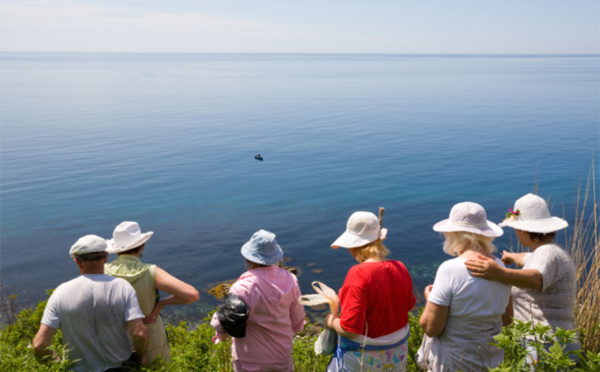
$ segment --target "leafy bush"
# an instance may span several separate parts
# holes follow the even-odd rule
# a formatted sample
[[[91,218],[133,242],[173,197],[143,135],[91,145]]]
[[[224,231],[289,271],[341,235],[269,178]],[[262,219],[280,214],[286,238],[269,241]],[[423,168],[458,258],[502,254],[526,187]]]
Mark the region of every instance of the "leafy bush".
[[[519,371],[530,371],[531,367],[528,363],[528,356],[529,350],[534,350],[538,360],[534,364],[537,371],[561,371],[565,370],[584,371],[600,371],[600,354],[587,350],[569,350],[568,344],[577,342],[577,330],[571,330],[557,329],[553,335],[550,334],[550,327],[538,323],[534,325],[529,322],[523,322],[516,320],[511,326],[503,328],[502,332],[495,337],[497,346],[504,350],[505,355],[503,363],[492,371],[500,372]]]
[[[553,371],[564,370],[585,371],[600,370],[600,354],[587,350],[567,351],[563,345],[574,340],[577,331],[557,330],[554,335],[550,335],[549,327],[516,321],[512,325],[507,327],[496,337],[497,345],[505,351],[505,359],[501,366],[493,370],[498,372],[519,371],[530,371],[526,361],[527,351],[522,340],[530,339],[529,345],[537,351],[538,356],[537,371]],[[191,330],[184,321],[175,326],[168,324],[167,330],[171,352],[171,362],[167,365],[160,360],[150,366],[143,367],[140,371],[232,371],[230,348],[232,343],[228,340],[215,345],[212,341],[214,331],[210,325],[211,314]],[[70,365],[68,360],[55,361],[44,363],[36,359],[31,348],[31,341],[37,332],[46,302],[39,302],[35,310],[27,309],[23,310],[15,317],[15,321],[0,331],[0,370],[8,372],[35,371],[67,371]],[[313,346],[316,338],[314,325],[308,322],[304,331],[295,336],[293,354],[295,370],[303,372],[314,371],[324,371],[331,356],[319,356],[314,353]],[[409,316],[411,335],[409,339],[409,349],[407,371],[418,371],[414,358],[423,338],[423,333],[418,322],[421,310]],[[63,355],[62,337],[59,329],[51,345],[58,355]],[[568,357],[578,358],[577,362]]]

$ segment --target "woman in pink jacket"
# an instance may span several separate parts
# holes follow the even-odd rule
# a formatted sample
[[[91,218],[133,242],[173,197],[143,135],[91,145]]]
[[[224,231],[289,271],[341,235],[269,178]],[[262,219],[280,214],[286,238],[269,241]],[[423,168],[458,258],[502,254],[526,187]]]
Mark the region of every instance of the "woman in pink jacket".
[[[232,355],[234,371],[293,371],[292,349],[294,333],[303,329],[305,315],[303,306],[297,302],[301,294],[296,277],[292,274],[276,265],[281,259],[283,255],[282,249],[277,243],[275,234],[259,229],[241,249],[241,253],[246,259],[247,270],[230,288],[230,294],[236,295],[246,303],[248,310],[248,316],[246,323],[245,337],[232,339]],[[229,337],[215,312],[211,322],[216,331],[216,340]]]

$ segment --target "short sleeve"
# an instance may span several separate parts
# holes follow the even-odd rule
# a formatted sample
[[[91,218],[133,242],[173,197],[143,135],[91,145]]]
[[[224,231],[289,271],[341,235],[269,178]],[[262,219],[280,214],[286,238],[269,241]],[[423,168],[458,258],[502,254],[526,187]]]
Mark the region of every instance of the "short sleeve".
[[[551,247],[542,246],[535,250],[527,262],[526,269],[535,269],[541,273],[543,280],[542,290],[545,290],[555,282],[556,278],[556,274],[558,270],[558,266],[560,263],[556,254]]]
[[[140,307],[135,290],[127,283],[130,288],[127,288],[126,295],[127,299],[126,300],[127,305],[125,309],[125,320],[126,322],[140,318],[144,318],[144,315]]]
[[[46,325],[52,328],[57,329],[59,328],[61,323],[59,314],[56,308],[56,300],[58,288],[51,296],[48,301],[42,317],[41,323]]]
[[[449,306],[452,299],[453,288],[452,287],[452,280],[454,276],[452,272],[452,265],[451,267],[452,260],[445,262],[441,264],[437,271],[434,282],[433,288],[428,297],[428,301],[429,301],[437,305],[445,306]]]

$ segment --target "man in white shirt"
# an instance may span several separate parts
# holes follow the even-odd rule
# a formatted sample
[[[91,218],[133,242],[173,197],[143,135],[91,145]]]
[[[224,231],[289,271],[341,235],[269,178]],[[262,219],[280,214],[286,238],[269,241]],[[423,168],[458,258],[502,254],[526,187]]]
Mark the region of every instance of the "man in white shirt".
[[[121,367],[124,362],[131,360],[144,365],[148,336],[146,327],[142,320],[144,316],[139,306],[135,291],[127,281],[104,274],[104,265],[107,261],[106,240],[94,235],[88,235],[79,239],[70,249],[70,254],[80,271],[81,276],[60,285],[53,293],[48,301],[38,332],[33,340],[33,347],[36,356],[41,358],[49,356],[59,359],[54,351],[48,349],[58,328],[62,329],[64,345],[69,352],[68,359],[74,362],[71,368],[75,371],[104,371]]]

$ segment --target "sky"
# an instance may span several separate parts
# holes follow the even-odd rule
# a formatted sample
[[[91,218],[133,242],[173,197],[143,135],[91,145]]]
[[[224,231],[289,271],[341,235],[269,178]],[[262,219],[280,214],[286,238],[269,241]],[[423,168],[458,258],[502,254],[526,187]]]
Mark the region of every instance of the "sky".
[[[367,53],[400,54],[600,54],[600,0],[276,0],[0,0],[0,51],[81,52],[284,53]]]

